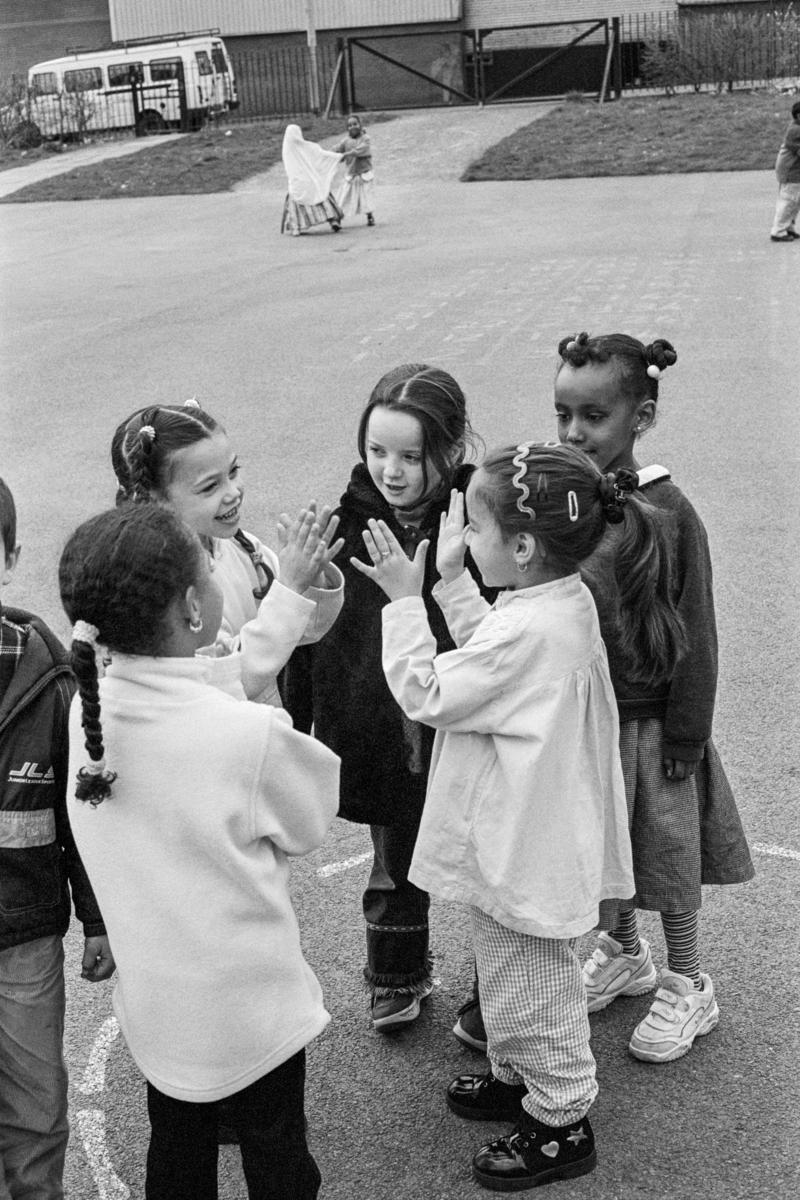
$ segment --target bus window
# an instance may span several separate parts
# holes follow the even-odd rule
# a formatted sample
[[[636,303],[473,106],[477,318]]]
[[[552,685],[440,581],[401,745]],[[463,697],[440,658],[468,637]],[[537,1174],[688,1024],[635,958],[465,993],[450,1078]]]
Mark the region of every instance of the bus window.
[[[150,74],[152,82],[157,82],[173,80],[180,78],[182,73],[182,64],[180,60],[151,60],[150,64]]]
[[[221,46],[215,43],[212,47],[212,55],[214,67],[218,73],[223,74],[228,74],[228,63]]]
[[[139,62],[127,62],[119,64],[108,64],[109,87],[120,87],[129,86],[136,82],[141,82],[143,78],[143,64]]]
[[[57,76],[55,72],[45,72],[33,75],[31,82],[32,89],[37,95],[56,94],[58,90]]]
[[[103,76],[101,67],[86,67],[76,70],[64,70],[64,91],[73,93],[100,90],[103,86]]]
[[[195,51],[195,56],[199,75],[209,75],[213,74],[213,70],[209,56],[205,50]]]

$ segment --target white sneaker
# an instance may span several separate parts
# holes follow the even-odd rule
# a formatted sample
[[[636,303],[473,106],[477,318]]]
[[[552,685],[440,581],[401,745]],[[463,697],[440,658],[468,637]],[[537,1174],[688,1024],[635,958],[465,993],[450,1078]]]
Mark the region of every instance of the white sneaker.
[[[660,985],[648,1014],[635,1030],[629,1045],[630,1054],[642,1061],[660,1063],[674,1060],[683,1056],[690,1050],[696,1037],[709,1033],[719,1022],[719,1010],[715,999],[713,984],[709,976],[701,973],[702,990],[696,989],[691,978],[663,970]]]
[[[607,933],[600,933],[597,946],[592,955],[584,964],[582,974],[587,996],[587,1008],[589,1013],[600,1011],[620,995],[637,996],[653,989],[657,980],[657,973],[652,961],[649,944],[640,938],[640,951],[636,956],[624,953],[622,945]]]

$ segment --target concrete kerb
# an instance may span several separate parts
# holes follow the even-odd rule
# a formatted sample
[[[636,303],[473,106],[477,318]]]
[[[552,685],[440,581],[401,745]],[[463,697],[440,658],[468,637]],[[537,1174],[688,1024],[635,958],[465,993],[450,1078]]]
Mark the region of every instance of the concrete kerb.
[[[176,133],[115,141],[101,141],[40,160],[15,168],[0,172],[0,196],[10,195],[24,187],[82,167],[140,152],[159,144],[188,135]]]

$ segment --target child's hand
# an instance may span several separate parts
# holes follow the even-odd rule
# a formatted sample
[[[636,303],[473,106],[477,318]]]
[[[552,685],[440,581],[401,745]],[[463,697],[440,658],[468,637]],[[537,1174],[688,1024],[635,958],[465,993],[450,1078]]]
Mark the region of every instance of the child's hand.
[[[677,781],[684,780],[691,777],[695,772],[697,766],[697,762],[663,758],[663,767],[667,778]]]
[[[338,518],[331,517],[329,508],[325,507],[317,517],[316,502],[311,502],[307,508],[301,510],[296,518],[292,519],[285,513],[280,515],[278,526],[280,580],[287,588],[301,594],[320,581],[324,581],[324,569],[344,544],[341,539],[332,545],[328,544],[338,525]]]
[[[368,524],[369,528],[363,532],[363,539],[374,565],[371,567],[355,558],[349,559],[353,567],[376,582],[392,601],[405,597],[421,595],[426,555],[429,544],[428,540],[421,541],[417,548],[414,559],[410,560],[385,522],[369,519]]]
[[[115,968],[115,963],[107,935],[97,935],[85,939],[84,950],[82,960],[82,978],[90,982],[98,982],[108,979],[113,975]]]
[[[453,488],[450,495],[450,503],[448,513],[441,513],[439,535],[436,556],[436,568],[443,582],[448,583],[459,577],[464,572],[465,538],[464,507],[464,494]]]

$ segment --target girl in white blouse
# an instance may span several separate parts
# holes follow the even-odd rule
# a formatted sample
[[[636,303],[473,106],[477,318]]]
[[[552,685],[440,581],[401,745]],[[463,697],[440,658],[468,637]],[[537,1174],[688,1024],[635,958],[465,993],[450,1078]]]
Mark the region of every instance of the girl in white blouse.
[[[439,536],[436,566],[442,579],[433,590],[458,648],[437,656],[419,592],[426,545],[409,561],[383,522],[371,522],[364,536],[373,565],[359,565],[393,601],[383,609],[383,662],[390,689],[408,716],[437,728],[427,798],[410,873],[415,884],[441,897],[470,905],[490,1068],[488,1075],[459,1077],[449,1086],[447,1103],[454,1112],[471,1119],[517,1119],[513,1133],[482,1148],[473,1159],[474,1178],[488,1188],[514,1190],[587,1173],[596,1165],[594,1138],[587,1114],[598,1090],[576,939],[596,925],[600,900],[633,894],[633,882],[625,796],[618,749],[618,716],[594,602],[577,569],[614,525],[619,533],[620,621],[627,644],[659,658],[679,644],[682,630],[664,590],[662,534],[649,509],[634,498],[635,472],[603,475],[585,455],[569,446],[527,444],[494,452],[472,476],[465,496],[469,522],[464,524],[464,497],[454,493]],[[487,586],[505,589],[490,607],[462,565],[467,546]]]

